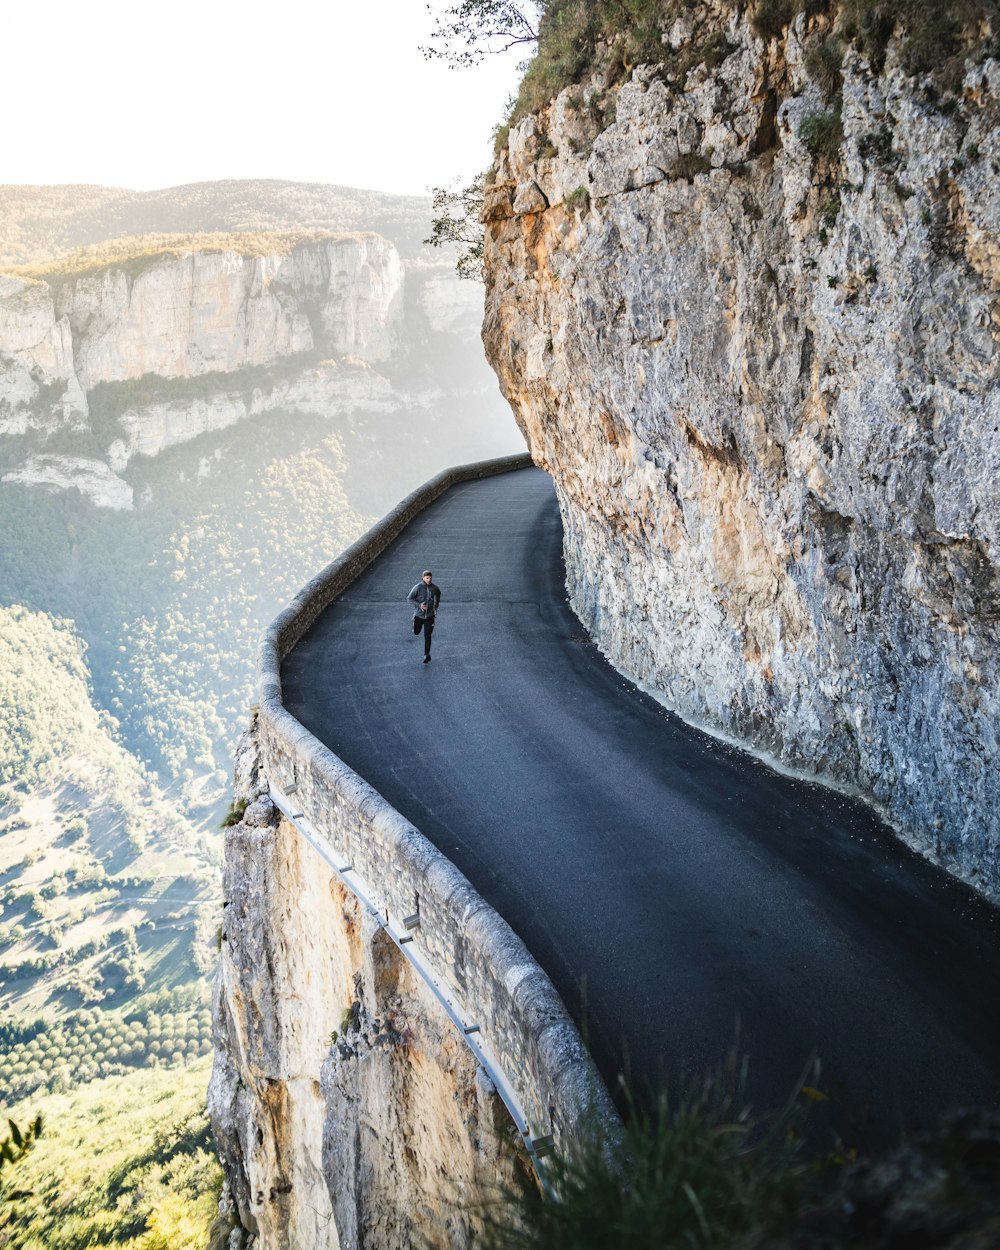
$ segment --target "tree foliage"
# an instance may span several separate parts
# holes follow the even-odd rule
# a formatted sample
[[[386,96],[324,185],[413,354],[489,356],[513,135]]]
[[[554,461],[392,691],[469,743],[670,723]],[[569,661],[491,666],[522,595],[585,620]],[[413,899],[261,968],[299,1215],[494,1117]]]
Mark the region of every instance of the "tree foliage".
[[[42,1132],[43,1119],[40,1113],[23,1131],[16,1122],[8,1118],[8,1132],[0,1141],[0,1206],[29,1196],[31,1191],[10,1187],[4,1172],[24,1158]]]
[[[481,174],[464,188],[433,188],[433,229],[426,242],[433,247],[456,246],[460,249],[456,269],[460,277],[475,280],[482,280],[482,266],[484,246],[484,231],[480,220],[483,204],[485,175]]]
[[[46,1132],[19,1169],[19,1181],[28,1191],[22,1201],[4,1207],[9,1244],[28,1250],[76,1250],[88,1246],[118,1247],[123,1250],[203,1250],[217,1209],[221,1177],[204,1106],[210,1061],[206,1058],[185,1070],[135,1072],[98,1081],[82,1090],[51,1094],[45,1101]]]
[[[438,15],[430,5],[428,10],[436,20],[431,44],[420,48],[426,58],[444,60],[455,69],[480,63],[486,56],[502,53],[517,47],[532,46],[537,43],[539,20],[545,0],[461,0]]]

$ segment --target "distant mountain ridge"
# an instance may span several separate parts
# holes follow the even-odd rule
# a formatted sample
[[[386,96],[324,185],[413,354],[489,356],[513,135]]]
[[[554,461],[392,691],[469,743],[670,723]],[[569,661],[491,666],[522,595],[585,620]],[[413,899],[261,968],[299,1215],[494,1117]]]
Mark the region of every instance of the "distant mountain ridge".
[[[319,183],[248,179],[197,183],[151,191],[73,184],[50,186],[0,185],[0,269],[31,265],[113,238],[157,234],[314,231],[374,231],[391,240],[405,260],[430,252],[422,243],[430,232],[431,197],[404,196]]]

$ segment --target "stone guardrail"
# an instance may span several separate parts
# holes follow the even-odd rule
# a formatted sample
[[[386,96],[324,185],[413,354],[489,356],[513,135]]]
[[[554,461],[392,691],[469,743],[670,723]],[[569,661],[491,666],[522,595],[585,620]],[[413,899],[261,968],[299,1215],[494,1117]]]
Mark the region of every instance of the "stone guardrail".
[[[569,1149],[597,1125],[613,1131],[617,1118],[605,1088],[559,995],[521,940],[448,859],[374,789],[292,717],[282,704],[280,663],[328,605],[399,536],[413,518],[454,484],[528,467],[531,459],[525,454],[458,467],[439,474],[408,497],[304,588],[264,634],[258,654],[259,698],[258,735],[265,771],[278,804],[373,912],[432,987],[495,1082],[531,1154],[536,1157],[554,1143]]]

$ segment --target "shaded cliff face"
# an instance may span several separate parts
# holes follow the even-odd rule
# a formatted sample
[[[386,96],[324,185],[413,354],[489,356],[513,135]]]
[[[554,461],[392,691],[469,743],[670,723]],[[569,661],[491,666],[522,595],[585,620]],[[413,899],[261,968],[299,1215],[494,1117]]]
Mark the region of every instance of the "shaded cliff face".
[[[572,603],[612,661],[685,717],[753,744],[794,767],[852,785],[874,799],[912,841],[989,892],[999,891],[997,755],[1000,481],[1000,63],[969,61],[958,103],[936,108],[931,87],[907,75],[893,44],[879,72],[849,48],[842,67],[842,138],[837,138],[832,106],[806,66],[838,13],[802,16],[770,41],[757,37],[745,15],[711,5],[693,8],[665,33],[666,64],[636,68],[622,86],[609,89],[599,73],[512,129],[486,197],[487,352],[537,461],[555,476],[564,522]]]
[[[214,1003],[215,1063],[207,1100],[240,1232],[229,1245],[255,1244],[272,1250],[360,1250],[365,1247],[408,1249],[419,1242],[465,1247],[482,1232],[483,1196],[518,1183],[522,1168],[512,1142],[517,1135],[495,1090],[434,999],[385,932],[266,797],[256,741],[248,734],[238,746],[236,795],[252,800],[241,822],[227,831],[221,958]]]

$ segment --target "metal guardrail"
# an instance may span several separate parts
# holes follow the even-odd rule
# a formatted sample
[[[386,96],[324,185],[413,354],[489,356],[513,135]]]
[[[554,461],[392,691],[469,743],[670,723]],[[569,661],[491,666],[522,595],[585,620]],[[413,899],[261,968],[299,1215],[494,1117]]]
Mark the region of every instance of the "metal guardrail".
[[[452,988],[444,985],[416,944],[412,931],[416,917],[395,918],[377,906],[373,889],[351,865],[337,862],[342,859],[328,841],[304,816],[278,786],[271,782],[269,789],[271,799],[286,818],[323,859],[346,888],[355,895],[377,925],[387,934],[429,989],[495,1087],[520,1135],[524,1149],[530,1158],[541,1183],[549,1191],[543,1159],[553,1148],[553,1136],[533,1137],[526,1110],[477,1023],[471,1019]]]

